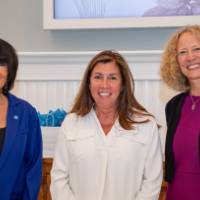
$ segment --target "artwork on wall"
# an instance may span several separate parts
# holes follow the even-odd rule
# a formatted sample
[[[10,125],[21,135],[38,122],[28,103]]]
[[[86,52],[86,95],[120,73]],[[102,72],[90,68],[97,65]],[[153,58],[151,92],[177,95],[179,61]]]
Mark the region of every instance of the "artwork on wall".
[[[147,0],[149,1],[143,0],[108,0],[110,1],[104,0],[54,0],[55,9],[54,12],[54,17],[57,19],[64,18],[62,19],[85,18],[98,18],[129,17],[137,17],[158,16],[167,16],[200,15],[200,0]]]
[[[200,0],[139,0],[93,0],[43,0],[44,4],[44,28],[55,29],[101,28],[115,28],[148,27],[177,26],[181,26],[189,24],[198,24],[200,20]]]

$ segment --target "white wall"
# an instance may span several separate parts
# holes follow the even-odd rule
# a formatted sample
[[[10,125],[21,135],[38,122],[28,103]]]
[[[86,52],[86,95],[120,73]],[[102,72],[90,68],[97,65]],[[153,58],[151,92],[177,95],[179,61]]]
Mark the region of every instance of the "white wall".
[[[61,30],[53,31],[43,30],[42,7],[42,0],[1,0],[0,13],[0,37],[13,44],[16,49],[19,53],[20,63],[18,78],[13,92],[19,96],[28,100],[41,112],[46,112],[50,109],[54,109],[62,107],[68,110],[76,93],[84,69],[90,58],[94,55],[96,51],[107,49],[115,49],[121,52],[126,56],[134,75],[136,82],[136,95],[139,101],[151,112],[157,117],[161,124],[165,125],[164,112],[164,108],[166,101],[175,94],[160,82],[159,69],[160,55],[165,43],[175,28],[140,28],[108,30]]]
[[[84,71],[88,62],[97,52],[95,51],[86,51],[82,52],[23,52],[19,53],[20,65],[16,83],[12,92],[18,96],[27,100],[36,107],[36,109],[42,113],[47,113],[50,109],[54,110],[58,108],[64,108],[67,112],[72,104],[80,83]],[[162,144],[164,150],[165,130],[165,118],[164,109],[166,102],[176,93],[169,89],[161,82],[159,74],[159,66],[161,51],[121,51],[120,53],[124,56],[129,64],[135,80],[135,95],[141,104],[156,117],[158,121],[162,126],[160,133]],[[49,146],[53,146],[55,142],[52,145],[52,137]]]

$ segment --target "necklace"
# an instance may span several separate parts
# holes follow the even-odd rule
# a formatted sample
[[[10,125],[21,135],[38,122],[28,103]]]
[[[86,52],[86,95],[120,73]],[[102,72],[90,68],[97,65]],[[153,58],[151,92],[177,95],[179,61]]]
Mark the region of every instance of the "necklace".
[[[191,110],[194,111],[198,102],[200,101],[200,96],[198,99],[194,100],[192,96],[193,95],[190,95],[192,102]]]

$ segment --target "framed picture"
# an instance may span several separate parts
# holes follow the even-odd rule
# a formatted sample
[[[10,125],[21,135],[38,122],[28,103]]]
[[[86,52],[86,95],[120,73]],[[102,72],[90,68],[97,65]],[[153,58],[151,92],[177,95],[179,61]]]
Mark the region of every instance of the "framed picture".
[[[107,29],[122,28],[145,27],[172,27],[188,25],[195,24],[200,24],[200,0],[147,0],[142,0],[72,0],[43,0],[43,25],[44,29]]]

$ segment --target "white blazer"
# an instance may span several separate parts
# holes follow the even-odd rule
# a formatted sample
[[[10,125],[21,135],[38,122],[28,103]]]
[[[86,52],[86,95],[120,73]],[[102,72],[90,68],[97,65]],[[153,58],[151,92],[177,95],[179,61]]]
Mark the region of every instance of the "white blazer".
[[[51,192],[53,200],[158,200],[162,181],[162,154],[157,125],[155,121],[152,117],[148,117],[151,121],[136,125],[134,130],[124,130],[117,120],[106,137],[93,109],[90,113],[83,117],[79,117],[75,114],[69,114],[65,119],[62,125],[60,133],[58,137],[51,175]]]

